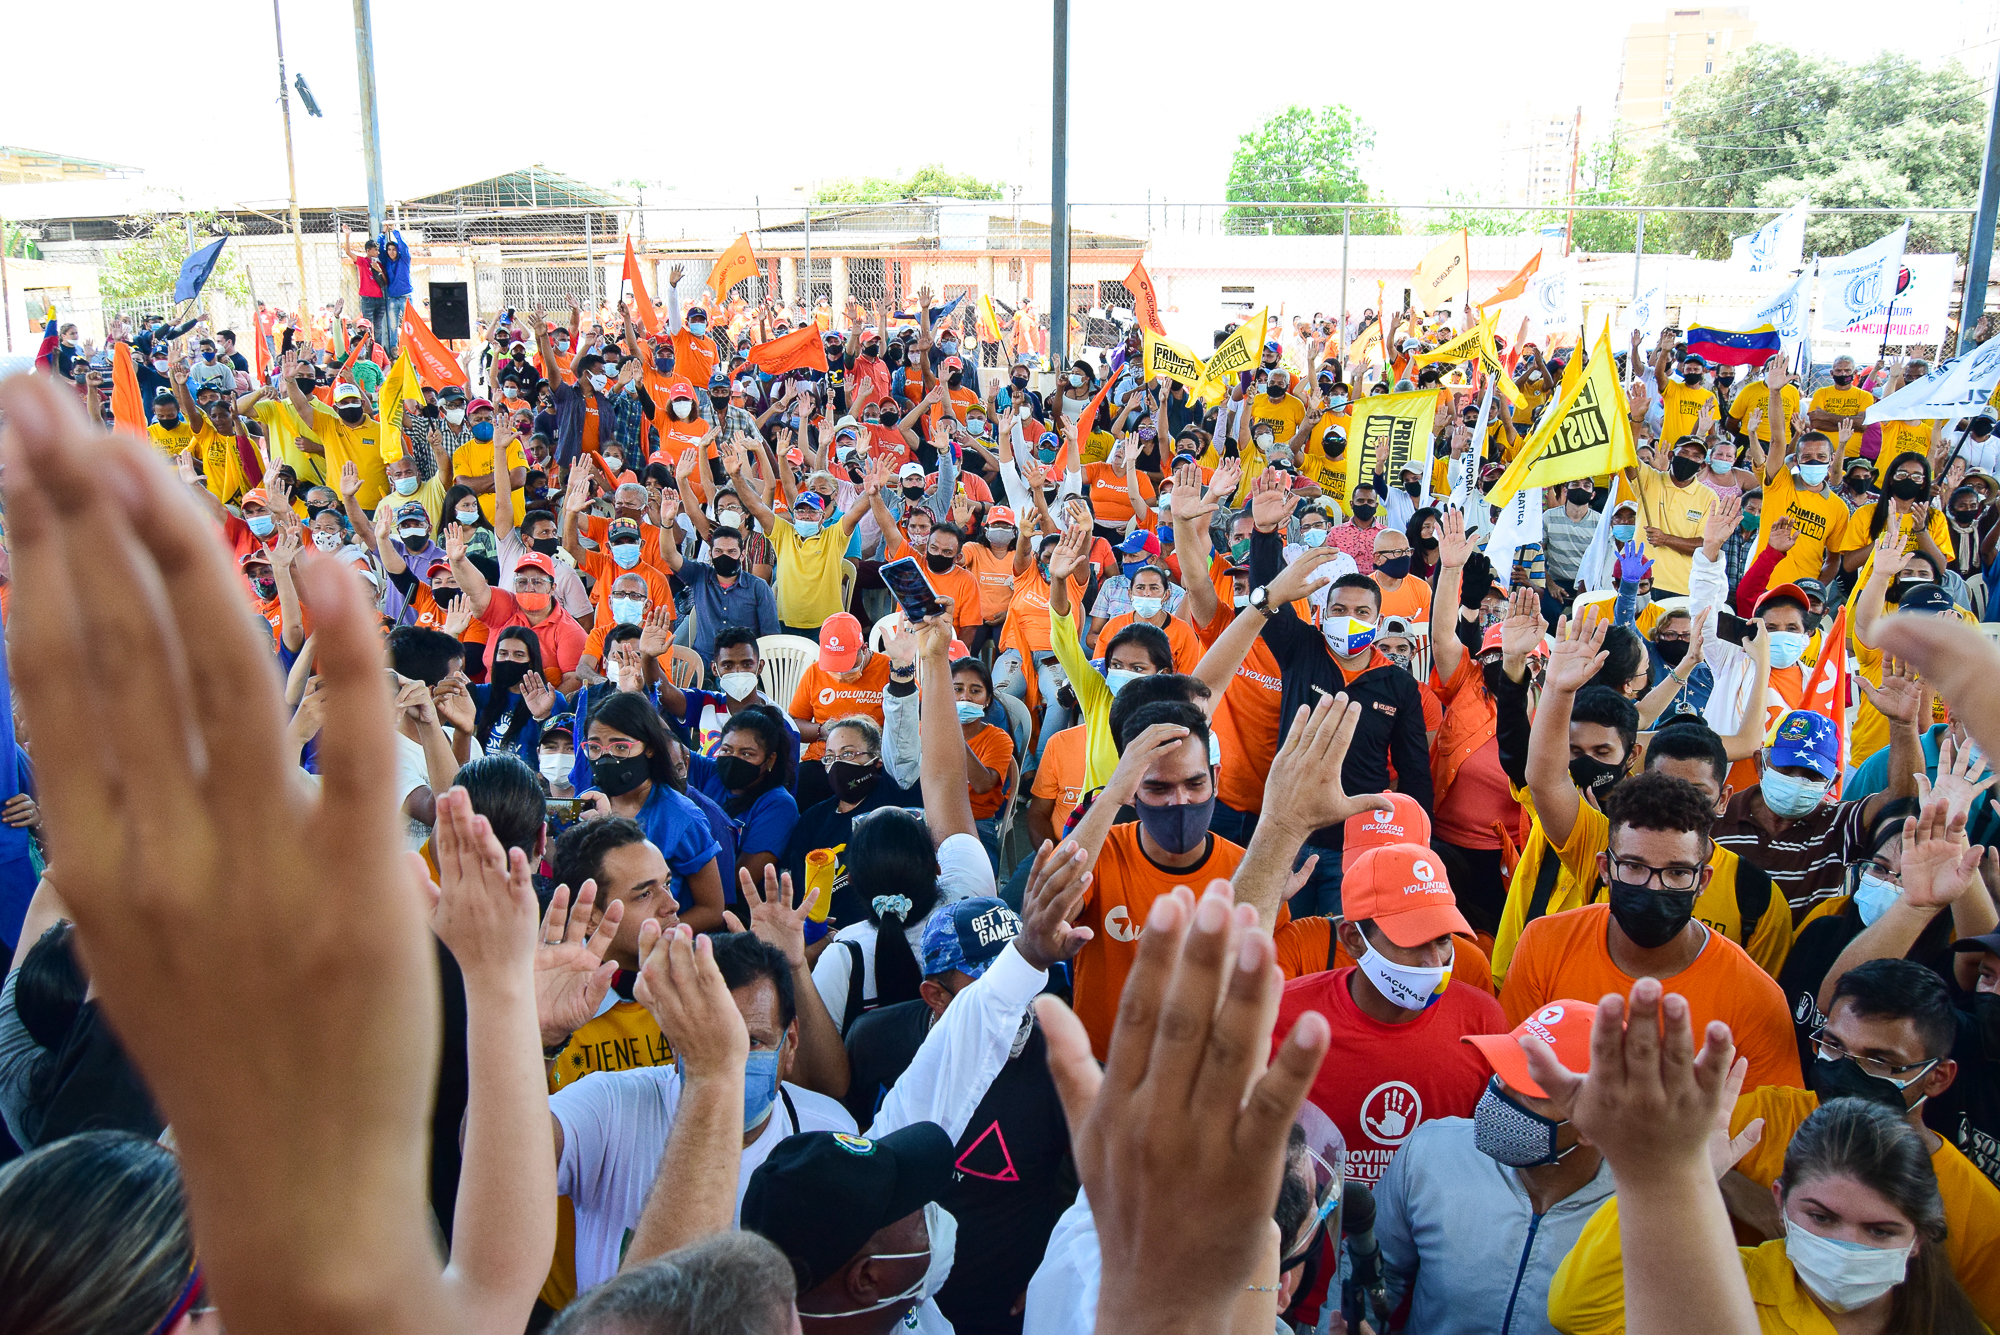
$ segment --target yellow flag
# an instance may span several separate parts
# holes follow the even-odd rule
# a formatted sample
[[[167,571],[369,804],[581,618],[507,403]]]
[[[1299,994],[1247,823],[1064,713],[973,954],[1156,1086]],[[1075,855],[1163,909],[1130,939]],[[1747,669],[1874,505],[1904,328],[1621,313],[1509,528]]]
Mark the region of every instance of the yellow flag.
[[[1586,366],[1571,384],[1566,374],[1566,387],[1556,405],[1546,413],[1505,473],[1487,493],[1488,503],[1503,506],[1519,491],[1556,485],[1582,478],[1614,473],[1637,463],[1624,395],[1608,338],[1601,337]],[[1581,348],[1571,356],[1573,361],[1580,359]]]
[[[1260,364],[1267,320],[1267,309],[1237,327],[1215,350],[1205,363],[1201,397],[1213,402],[1225,395],[1238,373],[1251,370]]]
[[[981,341],[1005,344],[1005,327],[1001,323],[989,295],[982,293],[978,299],[977,309],[979,317]]]
[[[1416,355],[1410,363],[1410,370],[1435,362],[1460,362],[1477,358],[1483,371],[1494,379],[1497,391],[1512,404],[1521,402],[1520,392],[1498,356],[1494,325],[1495,317],[1484,318],[1474,327],[1430,352]]]
[[[1384,474],[1392,487],[1405,465],[1428,469],[1438,391],[1428,387],[1422,390],[1400,394],[1366,396],[1351,403],[1346,455],[1347,495],[1351,497],[1357,484],[1373,484],[1376,474]]]
[[[378,416],[381,424],[380,447],[381,456],[385,462],[404,458],[405,452],[401,423],[405,398],[422,400],[421,383],[412,363],[410,345],[404,342],[390,370],[380,385],[378,393]]]
[[[1448,300],[1467,291],[1469,284],[1469,254],[1467,230],[1461,229],[1422,258],[1414,272],[1411,299],[1417,309],[1426,311],[1438,309]]]
[[[1148,382],[1160,376],[1165,376],[1189,388],[1191,392],[1200,390],[1207,380],[1203,360],[1190,349],[1141,328],[1144,374]]]

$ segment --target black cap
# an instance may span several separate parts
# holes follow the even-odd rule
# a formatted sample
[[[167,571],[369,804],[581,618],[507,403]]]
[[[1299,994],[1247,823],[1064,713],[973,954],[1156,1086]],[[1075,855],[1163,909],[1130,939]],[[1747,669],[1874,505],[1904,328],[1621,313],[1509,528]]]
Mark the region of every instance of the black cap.
[[[1990,952],[2000,956],[2000,931],[1963,939],[1954,943],[1953,950],[1959,953]]]
[[[770,1240],[785,1253],[793,1268],[800,1294],[812,1289],[847,1265],[875,1233],[939,1199],[952,1181],[953,1144],[948,1134],[934,1123],[919,1122],[878,1138],[820,1131],[786,1137],[751,1175],[740,1209],[741,1226]]]
[[[1935,583],[1925,582],[1917,584],[1902,592],[1896,604],[1898,612],[1936,614],[1949,612],[1954,606],[1952,599],[1941,586]]]

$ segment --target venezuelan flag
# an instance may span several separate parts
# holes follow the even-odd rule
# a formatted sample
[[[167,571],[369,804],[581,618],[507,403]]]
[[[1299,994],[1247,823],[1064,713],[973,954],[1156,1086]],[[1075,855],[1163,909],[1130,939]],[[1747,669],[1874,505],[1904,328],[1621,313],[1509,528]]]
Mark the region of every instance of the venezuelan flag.
[[[47,316],[44,334],[39,346],[34,364],[37,368],[52,374],[57,370],[57,350],[59,343],[59,328],[56,310],[52,304],[47,307]]]
[[[1781,337],[1769,323],[1747,330],[1729,330],[1691,325],[1687,331],[1687,349],[1689,354],[1701,356],[1712,364],[1761,367],[1771,356],[1782,351]]]

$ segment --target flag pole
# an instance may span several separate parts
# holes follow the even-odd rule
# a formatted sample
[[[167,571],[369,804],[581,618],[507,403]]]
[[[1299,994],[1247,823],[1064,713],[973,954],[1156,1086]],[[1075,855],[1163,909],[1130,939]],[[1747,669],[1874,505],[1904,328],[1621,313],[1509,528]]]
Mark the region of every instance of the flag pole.
[[[302,311],[309,303],[306,270],[303,254],[302,229],[298,206],[292,132],[280,10],[280,0],[273,0],[274,30],[277,45],[279,86],[287,163],[289,198],[289,222],[294,243],[299,285],[299,305]]]

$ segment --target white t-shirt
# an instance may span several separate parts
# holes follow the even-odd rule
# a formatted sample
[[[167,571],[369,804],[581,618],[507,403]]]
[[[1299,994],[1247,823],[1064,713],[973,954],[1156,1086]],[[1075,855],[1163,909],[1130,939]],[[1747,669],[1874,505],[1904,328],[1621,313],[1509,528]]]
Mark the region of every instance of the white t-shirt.
[[[410,794],[417,789],[428,787],[430,781],[423,746],[398,732],[396,736],[397,748],[397,765],[394,795],[399,810]],[[413,851],[420,850],[431,834],[430,826],[404,815],[407,848]]]
[[[621,1071],[604,1071],[563,1088],[550,1098],[550,1109],[562,1127],[564,1142],[558,1166],[558,1191],[572,1200],[575,1211],[575,1270],[579,1293],[615,1276],[624,1250],[639,1221],[675,1119],[682,1082],[678,1067],[642,1067]],[[836,1100],[785,1082],[760,1135],[742,1151],[737,1200],[738,1215],[751,1174],[785,1137],[804,1131],[856,1132],[855,1120]]]
[[[874,949],[879,930],[873,922],[861,921],[841,929],[816,963],[812,977],[837,1030],[843,1026],[851,974],[852,951],[837,943],[850,941],[860,945],[863,966],[862,998],[865,1005],[874,1002],[878,994],[875,974]],[[989,858],[980,842],[973,836],[961,833],[949,836],[936,850],[940,871],[937,884],[939,906],[968,898],[997,895],[996,884]],[[921,943],[925,921],[906,925],[905,936],[913,953],[921,960]]]

